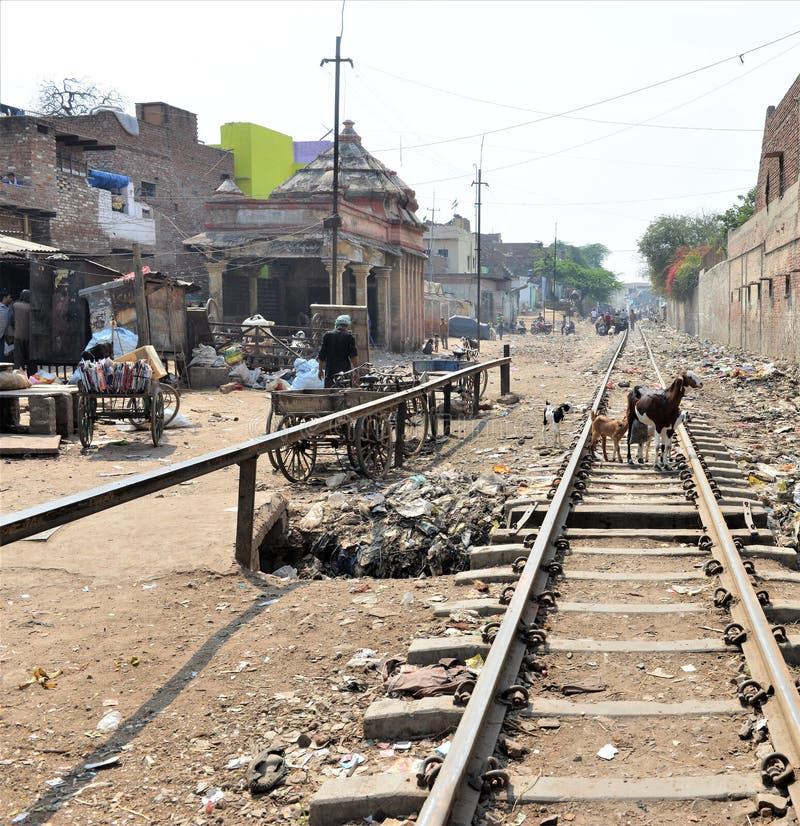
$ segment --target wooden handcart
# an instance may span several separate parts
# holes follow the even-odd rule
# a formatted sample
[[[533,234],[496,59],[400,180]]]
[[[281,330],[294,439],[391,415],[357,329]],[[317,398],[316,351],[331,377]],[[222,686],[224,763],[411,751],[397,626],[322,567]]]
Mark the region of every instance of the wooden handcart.
[[[468,358],[432,358],[412,361],[414,374],[417,380],[423,380],[426,376],[430,378],[440,377],[450,372],[461,370],[475,362]],[[484,370],[482,373],[460,378],[456,384],[455,391],[463,406],[465,416],[471,418],[477,415],[476,395],[475,390],[478,385],[478,399],[484,395],[488,381],[488,373]]]
[[[100,420],[115,421],[128,421],[139,429],[149,428],[154,447],[159,445],[165,426],[165,394],[162,383],[155,379],[151,379],[146,391],[140,393],[118,392],[89,393],[79,389],[78,400],[78,425],[80,441],[83,447],[87,448],[91,445],[95,423]],[[177,408],[173,408],[170,419],[177,413]]]
[[[341,450],[345,452],[351,466],[370,478],[381,478],[392,462],[394,437],[391,415],[389,411],[359,416],[352,420],[341,421],[324,432],[307,437],[285,446],[268,452],[270,461],[290,482],[305,482],[314,471],[320,449],[327,448],[336,453]],[[271,433],[336,412],[363,404],[389,394],[375,391],[348,388],[272,391],[271,406],[267,419],[266,432]]]

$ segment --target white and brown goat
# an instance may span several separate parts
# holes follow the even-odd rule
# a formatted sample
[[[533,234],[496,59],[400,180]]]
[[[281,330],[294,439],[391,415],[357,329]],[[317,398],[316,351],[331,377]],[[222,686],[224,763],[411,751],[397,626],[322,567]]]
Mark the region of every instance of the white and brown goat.
[[[666,390],[656,392],[650,391],[641,386],[634,387],[628,395],[628,422],[638,421],[654,433],[654,469],[671,469],[670,457],[671,443],[680,413],[680,405],[687,388],[702,388],[702,381],[693,371],[683,370]],[[632,428],[628,427],[627,462],[632,465],[630,448],[632,436]]]

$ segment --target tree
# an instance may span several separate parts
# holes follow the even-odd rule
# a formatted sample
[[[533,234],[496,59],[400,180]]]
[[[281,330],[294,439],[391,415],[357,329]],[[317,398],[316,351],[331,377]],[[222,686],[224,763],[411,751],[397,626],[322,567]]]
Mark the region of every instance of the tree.
[[[648,265],[651,282],[655,290],[662,295],[666,294],[667,268],[674,263],[676,252],[681,248],[696,248],[706,245],[710,248],[724,247],[722,222],[717,215],[700,214],[699,216],[683,215],[662,215],[651,222],[637,244],[640,253]]]
[[[725,232],[737,228],[745,223],[753,214],[755,210],[755,198],[756,188],[754,187],[745,195],[741,195],[737,196],[738,205],[736,204],[717,217],[721,223]]]
[[[568,285],[580,291],[581,295],[602,302],[606,301],[611,295],[622,286],[616,275],[600,266],[609,251],[603,244],[592,244],[579,247],[565,243],[559,242],[556,263],[556,283]],[[544,277],[553,278],[553,244],[543,250],[544,255],[534,263],[534,274]]]
[[[64,117],[88,114],[93,108],[104,105],[122,107],[126,101],[115,89],[103,89],[90,80],[74,78],[65,78],[60,82],[46,80],[39,85],[37,108],[39,113],[57,117]]]

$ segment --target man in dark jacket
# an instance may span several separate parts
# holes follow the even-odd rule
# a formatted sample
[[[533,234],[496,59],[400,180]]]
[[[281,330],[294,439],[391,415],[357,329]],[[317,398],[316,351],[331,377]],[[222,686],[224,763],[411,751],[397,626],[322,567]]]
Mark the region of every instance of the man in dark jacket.
[[[38,368],[30,362],[30,290],[26,289],[21,291],[19,299],[13,304],[14,322],[14,364],[16,368],[24,368],[28,376],[33,375]]]
[[[350,371],[358,366],[357,350],[355,339],[350,330],[351,320],[349,315],[340,315],[335,322],[335,330],[324,333],[318,357],[319,366],[318,375],[320,379],[324,378],[325,388],[333,387],[333,378],[337,373]]]

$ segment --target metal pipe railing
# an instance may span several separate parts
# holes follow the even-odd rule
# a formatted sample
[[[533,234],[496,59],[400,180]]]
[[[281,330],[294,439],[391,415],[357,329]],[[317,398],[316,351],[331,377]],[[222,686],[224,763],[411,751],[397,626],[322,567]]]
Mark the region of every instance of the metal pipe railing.
[[[469,376],[510,363],[510,357],[477,363],[408,389],[341,411],[323,416],[237,445],[201,455],[167,468],[161,468],[133,476],[128,479],[83,491],[13,513],[0,515],[0,546],[31,536],[42,531],[54,528],[181,483],[236,464],[240,465],[240,485],[252,476],[252,463],[262,454],[307,438],[326,434],[341,422],[394,409],[407,400],[430,393]],[[251,538],[247,533],[247,525],[240,519],[237,528],[237,560],[241,549],[250,544]],[[252,512],[249,524],[252,531]]]

